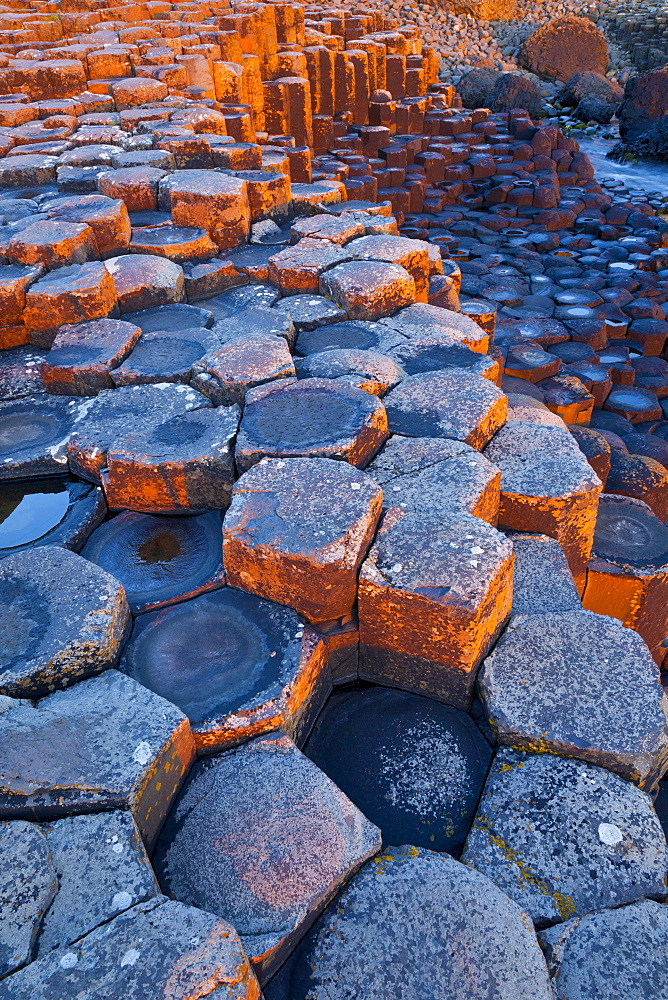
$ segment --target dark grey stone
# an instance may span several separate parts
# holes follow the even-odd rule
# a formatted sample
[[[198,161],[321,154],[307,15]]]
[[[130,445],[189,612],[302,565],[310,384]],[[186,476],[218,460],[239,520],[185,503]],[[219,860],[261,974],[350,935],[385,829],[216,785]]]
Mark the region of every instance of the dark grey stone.
[[[174,331],[160,331],[143,334],[139,342],[130,355],[121,365],[109,374],[116,387],[149,383],[181,382],[186,383],[191,379],[194,364],[201,359],[205,353],[216,345],[217,340],[211,331],[200,328],[181,329]]]
[[[442,509],[447,513],[456,505],[495,525],[498,517],[500,473],[482,454],[463,442],[445,438],[411,438],[393,434],[367,469],[368,474],[384,487],[384,508],[399,507],[405,510],[431,512]]]
[[[41,546],[10,555],[0,561],[0,693],[14,697],[39,697],[114,666],[129,630],[130,614],[123,587],[114,577],[72,552],[58,546]]]
[[[41,374],[41,363],[49,353],[32,347],[17,347],[0,351],[0,400],[5,401],[46,392]]]
[[[643,639],[614,618],[583,611],[551,613],[515,616],[479,674],[481,695],[500,742],[518,749],[550,752],[580,759],[609,769],[651,792],[668,761],[668,701],[659,683],[659,672]]]
[[[274,309],[290,316],[295,327],[299,331],[305,330],[311,331],[328,324],[340,323],[347,319],[347,314],[335,303],[329,299],[315,294],[293,295],[280,300],[275,304]]]
[[[60,477],[43,478],[3,483],[0,487],[0,558],[28,548],[44,545],[58,545],[78,553],[90,534],[105,518],[107,509],[102,490],[89,484]]]
[[[384,407],[376,397],[362,390],[325,379],[314,378],[299,381],[281,380],[249,391],[236,442],[235,457],[239,471],[245,471],[265,456],[288,457],[321,457],[343,459],[362,468],[377,452],[387,436],[387,420]]]
[[[275,971],[346,879],[380,847],[380,834],[338,788],[285,737],[268,736],[196,764],[163,829],[153,859],[163,890],[186,902],[222,916],[235,926],[262,982]]]
[[[402,336],[379,323],[359,320],[329,324],[312,330],[301,330],[298,334],[295,347],[297,355],[307,356],[328,350],[376,350],[380,352],[395,346],[403,340]],[[289,297],[284,301],[289,304],[293,299]]]
[[[368,862],[319,919],[297,952],[285,992],[273,992],[270,985],[265,994],[267,1000],[347,1000],[354,997],[369,1000],[465,1000],[552,1000],[546,965],[527,915],[486,877],[447,856],[413,846],[390,849]]]
[[[0,977],[4,977],[34,959],[35,946],[44,916],[58,891],[59,885],[54,863],[46,838],[37,826],[23,821],[0,824],[0,903],[1,907],[0,934]]]
[[[295,369],[299,378],[325,378],[334,379],[345,377],[353,380],[355,384],[367,391],[381,396],[400,382],[405,374],[397,362],[390,357],[368,350],[345,349],[343,350],[329,350],[295,360]]]
[[[214,324],[213,331],[219,343],[226,343],[232,340],[253,338],[262,339],[281,337],[292,347],[295,339],[295,328],[290,314],[266,307],[262,305],[256,305],[248,308],[228,319],[220,319]]]
[[[249,308],[257,306],[269,308],[279,299],[279,292],[270,286],[258,284],[252,284],[229,289],[202,301],[204,307],[213,313],[216,321],[231,317]]]
[[[177,331],[192,328],[210,328],[214,322],[214,313],[205,306],[195,306],[183,303],[173,303],[124,314],[124,320],[138,326],[144,334],[159,331]]]
[[[472,820],[492,756],[492,750],[468,714],[413,694],[381,687],[357,688],[336,691],[328,701],[309,738],[304,751],[382,831],[384,844],[406,843],[456,855],[460,851]]]
[[[558,541],[546,535],[512,533],[508,536],[512,542],[515,555],[513,598],[513,614],[532,614],[582,610],[582,604],[563,550]]]
[[[549,754],[531,755],[504,747],[497,752],[461,860],[481,872],[511,896],[539,928],[594,910],[625,905],[646,896],[665,900],[668,853],[665,837],[649,796],[615,774],[577,760],[568,760]]]
[[[187,721],[178,709],[119,672],[111,669],[101,676],[80,682],[76,687],[47,696],[33,706],[30,702],[6,699],[0,719],[0,818],[46,820],[104,809],[122,808],[131,811],[146,843],[150,846],[192,760],[194,746]]]
[[[75,422],[85,407],[79,400],[50,398],[45,394],[0,403],[0,481],[5,480],[61,474],[67,470],[67,445]]]
[[[0,984],[0,999],[5,1000],[51,1000],[68,998],[122,1000],[146,1000],[150,997],[167,997],[171,1000],[190,1000],[216,993],[227,1000],[258,1000],[258,986],[234,928],[210,914],[160,897],[133,907],[66,948],[53,951]]]
[[[476,322],[464,314],[428,304],[419,303],[407,307],[382,320],[382,324],[398,332],[408,340],[430,336],[437,337],[444,334],[475,350],[484,351],[487,347],[489,337]]]
[[[405,379],[384,398],[391,433],[415,437],[445,437],[463,441],[480,451],[502,426],[507,415],[507,401],[503,393],[487,379],[461,369],[453,368],[414,375]]]
[[[38,955],[42,957],[55,948],[65,947],[132,906],[158,895],[160,891],[136,825],[130,813],[116,810],[111,812],[66,817],[52,824],[39,827],[46,838],[58,879],[58,891],[42,923],[38,943]]]
[[[556,1000],[581,1000],[594,997],[598,1000],[659,1000],[668,994],[668,907],[651,900],[642,900],[631,905],[615,909],[608,909],[573,919],[542,932],[539,937],[546,956]]]

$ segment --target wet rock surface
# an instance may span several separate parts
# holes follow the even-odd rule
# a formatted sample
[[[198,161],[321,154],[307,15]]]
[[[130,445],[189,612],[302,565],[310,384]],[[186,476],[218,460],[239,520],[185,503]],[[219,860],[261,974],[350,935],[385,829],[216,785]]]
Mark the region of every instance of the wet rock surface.
[[[132,678],[178,707],[189,717],[199,748],[212,748],[240,742],[255,734],[281,726],[295,739],[306,734],[330,690],[323,640],[306,628],[294,610],[228,587],[138,618],[122,666]],[[193,648],[193,633],[199,638]]]
[[[381,830],[384,844],[407,843],[457,855],[463,844],[463,837],[470,824],[492,755],[491,749],[468,715],[450,707],[400,691],[373,687],[338,691],[330,699],[306,745],[305,751]]]

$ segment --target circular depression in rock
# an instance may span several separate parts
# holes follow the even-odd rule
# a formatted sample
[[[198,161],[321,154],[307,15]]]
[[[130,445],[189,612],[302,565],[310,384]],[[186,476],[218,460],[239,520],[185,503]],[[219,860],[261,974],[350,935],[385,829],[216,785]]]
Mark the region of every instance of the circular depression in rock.
[[[123,583],[131,610],[164,603],[186,596],[206,585],[220,567],[222,556],[222,522],[218,512],[194,517],[157,517],[127,511],[119,515],[96,530],[82,551],[82,555],[110,573]]]
[[[61,479],[50,479],[5,483],[0,486],[0,551],[30,544],[42,537],[61,523],[67,514],[71,498],[66,482]]]
[[[385,844],[407,844],[455,854],[460,851],[472,820],[492,756],[492,750],[470,717],[462,711],[410,693],[377,687],[361,688],[355,687],[332,694],[303,750],[349,797],[371,821],[381,828]]]
[[[139,616],[122,668],[133,678],[179,707],[193,723],[222,719],[263,693],[270,697],[278,695],[286,661],[292,663],[299,655],[302,627],[295,613],[289,609],[231,588],[225,588],[159,611]]]

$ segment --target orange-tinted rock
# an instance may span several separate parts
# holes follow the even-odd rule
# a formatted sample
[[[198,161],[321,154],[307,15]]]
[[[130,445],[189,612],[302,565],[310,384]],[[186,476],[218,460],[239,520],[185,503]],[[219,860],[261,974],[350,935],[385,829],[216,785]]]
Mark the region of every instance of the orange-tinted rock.
[[[340,264],[322,274],[319,284],[320,293],[334,300],[345,310],[351,319],[376,320],[416,301],[415,281],[401,265],[361,261]]]
[[[196,226],[206,229],[214,242],[221,249],[234,246],[246,240],[250,224],[250,209],[247,184],[244,180],[226,174],[196,170],[183,170],[170,177],[169,194],[173,222],[177,225]]]
[[[111,258],[105,261],[104,266],[113,284],[121,313],[132,312],[181,301],[184,296],[184,277],[182,268],[171,261],[152,255],[133,254]]]
[[[24,320],[28,328],[31,342],[37,346],[50,347],[57,329],[62,324],[102,318],[110,315],[117,305],[117,298],[113,280],[105,265],[98,261],[58,269],[46,275],[31,285],[26,294]]]
[[[524,66],[540,76],[565,81],[576,73],[590,71],[605,74],[608,62],[608,50],[605,36],[589,19],[569,14],[550,20],[528,36],[522,47],[521,58]]]
[[[461,510],[453,513],[439,512],[437,517],[422,513],[388,512],[360,573],[359,588],[360,650],[360,677],[378,683],[398,687],[466,708],[473,695],[477,668],[498,635],[512,607],[512,543],[487,523]]]
[[[356,259],[373,261],[377,260],[402,266],[414,278],[416,292],[416,301],[427,303],[428,281],[430,271],[429,244],[419,240],[410,240],[400,236],[373,235],[363,237],[350,243],[347,248]]]
[[[112,319],[102,319],[78,324],[62,326],[54,341],[51,350],[40,367],[47,392],[51,393],[82,396],[95,395],[101,390],[113,388],[114,384],[109,373],[128,356],[141,336],[140,328],[131,323]]]
[[[104,258],[124,250],[128,246],[131,235],[131,227],[125,203],[119,199],[112,199],[99,195],[86,195],[78,197],[61,199],[46,213],[54,218],[68,222],[85,223],[92,229],[100,256]]]
[[[279,337],[253,338],[233,340],[209,352],[194,366],[192,384],[211,399],[215,405],[230,405],[234,403],[243,406],[246,395],[253,387],[279,379],[294,377],[295,369],[286,341]]]
[[[351,259],[351,255],[339,246],[321,239],[304,238],[296,245],[280,251],[269,258],[269,279],[286,295],[310,292],[318,293],[320,275],[337,264]]]
[[[112,199],[119,199],[123,201],[128,212],[143,211],[155,211],[158,206],[158,183],[165,175],[165,171],[155,167],[145,166],[121,168],[103,172],[97,177],[97,186],[101,194]]]
[[[224,522],[224,559],[228,581],[232,585],[292,607],[311,621],[331,620],[350,613],[356,600],[358,570],[373,536],[382,505],[382,490],[370,477],[346,464],[322,458],[294,458],[290,459],[269,459],[256,465],[243,475],[234,488],[232,501]]]
[[[543,533],[557,539],[562,545],[579,591],[584,588],[586,567],[592,547],[598,501],[602,484],[568,432],[557,427],[518,422],[513,422],[502,428],[485,450],[485,456],[502,470],[499,524],[502,528]]]
[[[113,509],[128,509],[149,513],[174,513],[226,508],[235,476],[232,445],[239,421],[238,407],[201,408],[166,420],[148,422],[140,429],[132,429],[115,437],[106,455],[107,469],[100,474],[108,505]]]
[[[660,666],[665,652],[662,645],[668,632],[668,529],[644,502],[636,499],[604,493],[600,499],[591,557],[588,565],[586,586],[583,597],[583,607],[599,614],[612,616],[620,619],[624,625],[637,631],[645,641]]]
[[[9,240],[8,255],[13,262],[29,265],[44,265],[48,270],[72,264],[80,264],[99,258],[99,252],[93,231],[87,224],[55,221],[35,222]]]

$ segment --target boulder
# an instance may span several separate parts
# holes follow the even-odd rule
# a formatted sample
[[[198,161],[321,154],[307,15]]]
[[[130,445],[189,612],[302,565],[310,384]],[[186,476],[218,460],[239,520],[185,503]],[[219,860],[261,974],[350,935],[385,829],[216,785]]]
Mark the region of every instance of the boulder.
[[[618,143],[609,154],[610,158],[621,160],[629,155],[641,159],[652,159],[662,161],[668,161],[668,114],[664,113],[662,117],[648,128],[634,137],[630,137],[630,141]]]
[[[592,121],[602,124],[609,124],[615,113],[615,105],[609,103],[594,95],[588,95],[582,99],[574,113],[574,117],[578,120],[585,123]]]
[[[508,112],[516,108],[524,109],[533,118],[539,117],[543,106],[543,99],[539,88],[535,82],[519,74],[511,73],[503,73],[497,80],[490,96],[489,108],[495,112]]]
[[[622,100],[623,90],[619,85],[609,80],[601,73],[590,71],[584,71],[576,73],[567,80],[563,90],[559,94],[560,103],[572,106],[578,105],[585,97],[595,97],[608,104],[617,104]]]
[[[567,81],[575,74],[584,71],[594,71],[604,76],[608,61],[608,49],[605,35],[588,19],[569,14],[551,20],[540,27],[525,40],[520,53],[520,59],[523,66],[542,77]]]
[[[619,110],[620,134],[623,141],[628,142],[633,140],[659,121],[668,110],[668,66],[631,78],[626,85],[623,100]]]

